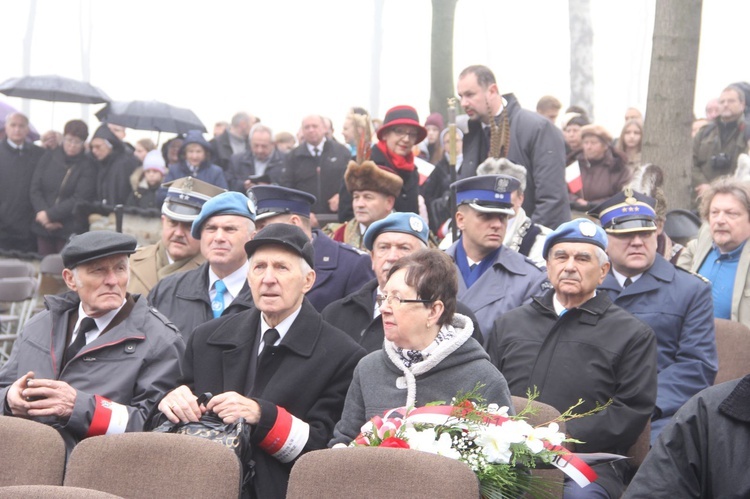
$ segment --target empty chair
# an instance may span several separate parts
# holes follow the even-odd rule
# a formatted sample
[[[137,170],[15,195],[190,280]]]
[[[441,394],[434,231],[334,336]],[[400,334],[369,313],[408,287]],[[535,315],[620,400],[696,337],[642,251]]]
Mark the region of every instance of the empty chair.
[[[0,365],[8,359],[12,343],[23,325],[24,320],[28,317],[29,311],[36,286],[36,280],[30,277],[15,277],[11,278],[0,278],[0,302],[11,303],[8,313],[0,314]]]
[[[558,469],[533,469],[531,475],[542,477],[546,482],[546,488],[548,492],[548,497],[563,497],[563,491],[564,473]],[[560,417],[560,412],[555,408],[547,404],[535,400],[531,402],[532,407],[536,409],[536,414],[525,416],[528,423],[533,426],[537,426],[546,424]],[[524,397],[512,396],[513,403],[516,413],[521,412],[526,406],[528,399]],[[560,432],[565,432],[565,422],[558,422]]]
[[[51,254],[44,257],[40,264],[36,292],[31,305],[28,310],[27,319],[34,313],[44,309],[44,296],[60,294],[68,290],[62,276],[64,265],[60,254]]]
[[[89,488],[129,498],[185,497],[237,498],[240,490],[241,470],[239,461],[233,451],[215,442],[196,437],[174,434],[148,433],[126,433],[93,437],[81,441],[73,450],[70,456],[64,480],[64,486]]]
[[[0,499],[70,499],[105,499],[112,498],[116,499],[120,497],[100,491],[89,489],[74,487],[65,487],[61,485],[56,486],[48,485],[26,485],[22,486],[16,486],[0,487]]]
[[[716,384],[743,377],[750,373],[750,337],[750,328],[740,323],[724,319],[715,319],[715,326],[717,350],[719,365],[718,372],[714,382]]]
[[[400,497],[434,499],[477,499],[479,495],[479,482],[474,473],[465,463],[445,457],[409,449],[397,449],[377,447],[357,447],[351,448],[312,451],[299,458],[292,469],[286,499],[319,499],[335,497]]]
[[[65,465],[66,452],[63,439],[56,430],[51,427],[41,423],[26,419],[7,416],[0,416],[0,442],[3,450],[0,454],[0,486],[29,485],[62,485]]]

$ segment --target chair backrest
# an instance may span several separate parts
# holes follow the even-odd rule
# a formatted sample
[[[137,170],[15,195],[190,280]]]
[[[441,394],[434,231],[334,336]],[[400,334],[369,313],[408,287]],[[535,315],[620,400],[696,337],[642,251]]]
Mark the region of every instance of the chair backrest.
[[[197,437],[174,434],[150,433],[126,433],[93,437],[81,441],[73,450],[69,459],[64,481],[65,486],[89,488],[125,497],[203,497],[236,499],[239,495],[241,470],[239,461],[233,451],[217,443]]]
[[[414,450],[373,447],[357,447],[341,449],[328,449],[309,452],[298,459],[291,472],[286,499],[320,499],[334,497],[402,497],[432,499],[457,499],[464,498],[477,499],[479,495],[479,483],[474,473],[465,463],[445,457]]]
[[[5,259],[0,261],[0,278],[19,277],[31,277],[34,273],[34,266],[27,262],[14,259]]]
[[[41,273],[48,274],[61,275],[64,268],[63,260],[60,254],[49,254],[44,257],[41,261],[39,271]]]
[[[535,469],[530,473],[534,476],[538,476],[544,480],[543,486],[548,494],[547,497],[556,498],[563,498],[563,488],[564,474],[561,470],[555,469]],[[531,414],[526,417],[528,423],[534,426],[545,424],[559,417],[560,413],[557,409],[547,404],[535,400],[530,403],[535,410],[536,414]],[[512,396],[512,400],[516,413],[521,412],[526,406],[528,401],[527,397]],[[558,422],[560,432],[565,432],[565,422]]]
[[[738,322],[722,319],[715,319],[716,341],[719,365],[718,371],[714,383],[717,384],[743,377],[750,373],[750,328]]]
[[[0,278],[0,302],[21,302],[29,299],[33,297],[36,286],[36,282],[33,278],[27,277],[10,277],[6,278]]]
[[[7,416],[0,416],[0,442],[3,450],[0,454],[0,486],[27,485],[62,485],[65,465],[66,453],[64,441],[58,432],[50,426],[31,420]]]
[[[0,487],[0,499],[71,499],[116,499],[121,497],[96,490],[74,487],[67,487],[60,485],[55,486],[51,485],[26,485],[22,486],[16,486]]]

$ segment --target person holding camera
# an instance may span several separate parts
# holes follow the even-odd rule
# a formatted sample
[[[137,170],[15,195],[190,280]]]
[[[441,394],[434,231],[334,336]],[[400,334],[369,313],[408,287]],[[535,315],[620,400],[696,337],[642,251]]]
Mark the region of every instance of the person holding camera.
[[[693,155],[692,186],[696,195],[696,199],[702,196],[713,180],[721,176],[733,174],[737,166],[738,156],[746,150],[747,146],[745,131],[747,124],[744,119],[746,100],[744,92],[738,87],[731,85],[722,91],[719,99],[720,113],[712,122],[700,129],[693,140]]]

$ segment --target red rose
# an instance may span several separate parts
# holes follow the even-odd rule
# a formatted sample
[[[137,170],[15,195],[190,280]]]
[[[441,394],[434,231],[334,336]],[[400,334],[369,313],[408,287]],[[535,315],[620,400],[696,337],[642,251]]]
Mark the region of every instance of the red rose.
[[[396,437],[390,437],[385,439],[381,442],[380,447],[399,448],[409,449],[410,447],[408,443],[404,440],[400,438]]]

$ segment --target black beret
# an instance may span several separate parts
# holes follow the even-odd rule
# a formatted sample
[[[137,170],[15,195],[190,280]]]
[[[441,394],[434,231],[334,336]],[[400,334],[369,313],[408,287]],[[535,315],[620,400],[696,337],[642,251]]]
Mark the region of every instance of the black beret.
[[[137,240],[132,236],[116,232],[103,230],[101,231],[92,231],[72,237],[65,247],[62,249],[61,254],[65,268],[72,269],[83,263],[109,256],[121,254],[133,254],[137,245]]]

